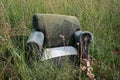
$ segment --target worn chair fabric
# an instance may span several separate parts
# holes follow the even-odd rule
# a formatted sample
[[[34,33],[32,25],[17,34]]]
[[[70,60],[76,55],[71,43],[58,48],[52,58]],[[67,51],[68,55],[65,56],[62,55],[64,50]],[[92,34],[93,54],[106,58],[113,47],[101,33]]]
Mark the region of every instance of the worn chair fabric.
[[[35,30],[43,32],[45,35],[45,47],[53,47],[62,46],[63,44],[63,42],[61,38],[60,39],[60,35],[64,35],[65,39],[66,45],[69,45],[70,41],[72,38],[73,33],[78,30],[80,30],[80,27],[79,22],[77,18],[73,16],[62,15],[54,14],[36,14],[35,16],[34,14],[33,21],[33,25],[35,29]]]

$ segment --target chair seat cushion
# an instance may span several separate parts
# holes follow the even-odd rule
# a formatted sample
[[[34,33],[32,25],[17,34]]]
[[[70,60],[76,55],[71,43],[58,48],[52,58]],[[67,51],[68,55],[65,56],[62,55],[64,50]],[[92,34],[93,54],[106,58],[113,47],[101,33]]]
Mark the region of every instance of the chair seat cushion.
[[[71,46],[67,46],[63,47],[59,47],[51,48],[44,49],[44,52],[42,58],[43,61],[46,60],[59,57],[62,56],[60,57],[64,56],[73,55],[77,55],[77,51],[76,48],[75,48]]]

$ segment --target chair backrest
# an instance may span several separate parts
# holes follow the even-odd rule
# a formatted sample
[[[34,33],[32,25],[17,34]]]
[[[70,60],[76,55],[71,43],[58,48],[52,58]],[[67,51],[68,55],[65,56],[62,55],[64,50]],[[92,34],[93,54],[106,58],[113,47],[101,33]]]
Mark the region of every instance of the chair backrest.
[[[74,16],[61,15],[55,14],[35,14],[33,17],[33,25],[35,29],[35,30],[43,32],[45,36],[45,44],[44,42],[45,47],[52,47],[63,46],[63,41],[60,37],[60,35],[63,35],[65,39],[65,45],[68,45],[69,44],[71,39],[72,39],[72,36],[75,31],[80,30],[79,20]]]

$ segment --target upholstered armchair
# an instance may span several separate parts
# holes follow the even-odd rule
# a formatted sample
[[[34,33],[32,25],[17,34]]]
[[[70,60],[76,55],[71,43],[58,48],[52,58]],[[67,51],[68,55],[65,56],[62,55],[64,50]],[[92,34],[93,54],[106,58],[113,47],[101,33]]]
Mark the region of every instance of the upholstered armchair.
[[[30,62],[33,60],[39,60],[43,61],[51,59],[62,59],[62,57],[64,57],[69,56],[71,61],[79,61],[81,55],[82,59],[88,59],[88,47],[91,42],[93,37],[91,33],[87,31],[81,31],[80,28],[79,20],[74,16],[63,15],[55,14],[35,14],[33,17],[33,25],[34,29],[31,33],[29,37],[26,42],[26,49],[27,53],[25,55],[27,60]],[[73,56],[75,57],[77,58],[73,58]]]

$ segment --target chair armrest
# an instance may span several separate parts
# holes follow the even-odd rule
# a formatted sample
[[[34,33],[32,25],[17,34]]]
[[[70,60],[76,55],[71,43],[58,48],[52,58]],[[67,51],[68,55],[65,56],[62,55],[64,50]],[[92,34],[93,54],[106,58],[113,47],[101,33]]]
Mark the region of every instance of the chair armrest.
[[[33,43],[37,45],[39,49],[43,49],[42,48],[44,41],[44,34],[42,32],[38,31],[33,31],[30,35],[26,43],[26,45],[29,44]]]
[[[79,48],[79,55],[83,54],[82,55],[83,60],[84,59],[88,59],[88,48],[89,44],[93,41],[93,37],[92,33],[91,33],[87,31],[77,31],[74,33],[75,43],[80,45],[76,45],[77,48],[79,46],[80,50]]]
[[[83,38],[86,36],[90,37],[89,38],[89,42],[90,44],[93,40],[93,34],[91,32],[87,31],[77,31],[74,33],[75,43],[81,43],[82,45],[83,41]]]
[[[30,35],[26,43],[25,48],[25,59],[28,65],[35,63],[33,62],[35,61],[39,61],[37,60],[41,59],[42,53],[42,48],[44,41],[44,34],[41,32],[37,31],[33,31]]]

